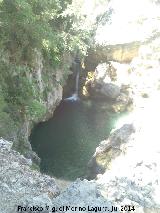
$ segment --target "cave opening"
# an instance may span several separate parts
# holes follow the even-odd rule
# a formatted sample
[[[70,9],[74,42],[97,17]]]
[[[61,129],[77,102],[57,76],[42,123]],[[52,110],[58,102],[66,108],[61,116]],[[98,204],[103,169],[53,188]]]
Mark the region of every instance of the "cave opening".
[[[40,168],[41,172],[61,179],[66,180],[72,181],[79,177],[83,178],[86,174],[88,161],[90,160],[96,149],[96,148],[101,141],[107,138],[112,128],[114,128],[119,115],[103,110],[104,103],[98,104],[94,101],[85,100],[85,101],[70,102],[66,102],[62,101],[55,111],[54,115],[51,119],[46,122],[41,123],[36,126],[32,131],[30,139],[32,148],[38,155],[41,159],[41,163]]]

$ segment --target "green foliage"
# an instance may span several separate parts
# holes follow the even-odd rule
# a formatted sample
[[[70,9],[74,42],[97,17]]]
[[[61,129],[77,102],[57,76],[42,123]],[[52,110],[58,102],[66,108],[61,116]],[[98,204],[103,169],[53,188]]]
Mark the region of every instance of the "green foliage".
[[[1,91],[0,98],[0,120],[2,123],[7,122],[8,128],[13,124],[13,126],[22,123],[25,119],[37,121],[47,112],[42,102],[46,99],[52,81],[55,88],[57,84],[63,85],[66,78],[69,72],[69,68],[68,64],[63,64],[64,52],[75,53],[78,49],[81,55],[85,55],[93,33],[92,25],[89,27],[86,16],[78,12],[79,4],[75,7],[72,0],[67,0],[63,1],[59,0],[0,0],[0,81]],[[42,53],[43,64],[45,68],[42,74],[42,78],[44,90],[40,92],[37,76],[35,75],[37,55],[36,52]],[[55,71],[58,68],[63,70],[62,77],[58,82],[54,81]]]
[[[44,38],[50,42],[54,40],[54,36],[53,31],[48,22],[56,17],[56,12],[61,8],[56,1],[48,1],[36,0],[32,1],[24,0],[4,0],[0,6],[1,14],[0,18],[1,20],[1,25],[0,30],[3,43],[9,49],[11,56],[12,61],[29,63],[28,59],[34,53],[34,48],[41,49],[46,48],[42,46]],[[52,43],[50,47],[54,49]]]
[[[34,122],[34,120],[38,120],[38,119],[42,118],[42,116],[46,113],[46,109],[43,104],[42,104],[36,100],[32,100],[34,101],[30,102],[26,108],[27,113],[30,117],[30,120],[31,118]]]
[[[5,102],[7,106],[7,111],[11,116],[15,122],[18,120],[22,120],[26,115],[31,120],[37,119],[42,116],[45,112],[44,108],[38,101],[40,96],[38,92],[37,84],[27,76],[32,71],[28,66],[24,65],[17,65],[13,63],[10,62],[7,56],[3,55],[4,56],[0,58],[0,73],[1,89],[1,94],[3,98],[6,102]]]
[[[7,104],[4,99],[3,97],[2,90],[0,87],[0,137],[4,137],[9,139],[13,139],[14,135],[14,133],[16,130],[16,126],[14,122],[8,113],[6,112]]]

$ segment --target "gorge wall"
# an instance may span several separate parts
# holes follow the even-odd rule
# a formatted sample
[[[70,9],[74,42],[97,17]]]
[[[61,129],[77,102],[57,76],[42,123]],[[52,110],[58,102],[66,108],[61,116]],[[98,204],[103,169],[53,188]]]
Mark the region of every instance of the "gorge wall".
[[[95,11],[97,6],[108,5],[108,1],[91,4],[91,11],[85,10],[86,2],[68,1],[35,1],[37,2],[23,0],[10,2],[5,0],[0,2],[1,18],[2,22],[0,40],[0,79],[1,83],[0,88],[0,120],[1,122],[0,135],[5,138],[14,141],[14,148],[18,150],[27,157],[39,161],[35,154],[31,151],[31,147],[28,140],[32,129],[35,124],[46,120],[52,116],[56,107],[62,99],[63,88],[70,70],[72,57],[78,50],[82,57],[86,54],[87,48],[92,40],[95,29],[96,17],[106,11],[100,11],[93,16],[93,11]],[[82,22],[85,23],[82,30]]]
[[[39,163],[39,159],[36,154],[32,150],[31,145],[29,141],[31,130],[37,123],[45,121],[52,117],[54,111],[56,107],[60,102],[62,100],[63,86],[67,78],[67,76],[70,71],[69,67],[72,63],[72,59],[69,53],[63,57],[63,63],[57,68],[49,66],[46,61],[46,60],[41,52],[37,50],[34,50],[34,58],[32,55],[32,67],[28,71],[27,66],[20,68],[20,73],[17,67],[14,72],[10,74],[10,70],[6,71],[5,70],[5,74],[0,73],[3,83],[1,87],[1,94],[2,98],[1,102],[2,112],[0,115],[1,123],[2,127],[0,131],[1,136],[7,139],[14,141],[14,148],[24,154],[27,158],[31,158],[35,163]]]
[[[39,206],[44,208],[44,213],[50,213],[55,211],[62,212],[59,207],[63,206],[78,207],[85,207],[83,212],[96,212],[98,206],[104,208],[101,212],[106,212],[106,207],[110,212],[121,212],[121,208],[131,212],[128,208],[132,208],[132,211],[136,213],[160,213],[160,148],[159,144],[160,96],[160,55],[159,20],[158,1],[152,1],[158,13],[150,14],[148,19],[144,15],[135,20],[141,30],[141,26],[149,26],[148,30],[152,39],[149,43],[136,43],[137,39],[131,42],[126,41],[121,43],[103,45],[96,51],[93,50],[88,57],[87,70],[94,72],[98,64],[110,61],[117,69],[115,72],[117,79],[121,79],[123,84],[129,84],[132,93],[133,103],[133,111],[121,124],[116,130],[112,131],[111,135],[100,143],[95,152],[89,164],[89,175],[90,181],[85,179],[78,179],[71,184],[68,188],[60,192],[54,179],[37,171],[34,163],[39,164],[39,159],[36,154],[32,151],[31,146],[28,140],[31,130],[35,124],[46,120],[53,115],[55,108],[62,99],[63,84],[69,72],[69,66],[72,60],[70,56],[61,56],[62,66],[49,66],[43,53],[32,47],[28,54],[34,53],[32,57],[33,62],[29,69],[26,69],[26,61],[24,60],[18,63],[18,52],[15,42],[21,50],[21,42],[16,42],[15,35],[11,43],[12,48],[9,57],[2,51],[0,60],[0,78],[1,82],[0,91],[0,119],[1,123],[0,134],[6,139],[0,138],[0,209],[1,213],[12,213],[17,211],[17,206],[20,205],[26,208],[25,212],[35,212],[28,207]],[[95,85],[100,80],[105,88],[108,96],[107,88],[111,91],[114,87],[105,82],[105,78],[92,80]],[[144,9],[144,4],[137,3],[133,11],[135,14],[138,5],[141,9],[140,12],[147,7],[150,12],[153,8],[148,7],[147,0]],[[55,54],[49,54],[47,58],[56,59],[57,48],[60,44],[51,49]],[[23,6],[19,3],[15,8],[16,13],[22,12]],[[114,98],[117,98],[123,88],[118,89],[116,85],[116,94]],[[141,31],[142,40],[145,40],[148,36],[145,29],[145,36]],[[104,76],[108,76],[107,64],[105,64]],[[50,50],[47,45],[51,42],[43,41],[48,52]],[[4,41],[2,47],[11,45]],[[14,33],[19,32],[15,25],[12,29],[16,29]],[[61,37],[55,38],[62,43]],[[77,42],[78,37],[69,47],[71,48],[74,42]],[[63,38],[68,34],[68,30],[65,35],[61,34]],[[60,27],[58,29],[55,34],[60,32]],[[125,1],[131,3],[133,3],[137,1]],[[60,48],[62,55],[65,52]],[[119,25],[114,25],[117,30]],[[88,211],[88,206],[93,209]],[[45,208],[47,204],[50,208]],[[69,212],[73,212],[70,207]],[[7,4],[8,1],[2,1]],[[20,151],[14,151],[15,148]],[[114,34],[119,38],[118,34]],[[117,209],[113,210],[113,206]]]
[[[37,110],[37,115],[36,113],[32,116],[31,117],[24,113],[23,115],[24,119],[20,125],[20,129],[18,129],[17,134],[17,142],[15,141],[14,145],[15,149],[20,151],[22,153],[28,158],[35,160],[35,157],[38,161],[38,159],[35,154],[32,150],[29,140],[30,135],[32,129],[37,123],[46,121],[47,120],[52,117],[55,109],[59,104],[62,99],[63,91],[63,85],[65,82],[67,78],[67,76],[70,71],[69,68],[68,68],[68,72],[64,72],[65,67],[68,67],[72,64],[72,60],[71,56],[65,56],[64,58],[63,65],[58,69],[52,70],[51,68],[47,70],[44,64],[44,61],[41,53],[37,53],[36,59],[35,62],[35,70],[26,77],[32,82],[35,82],[34,85],[36,89],[37,93],[38,100],[42,107],[42,112],[41,110],[39,114],[39,110],[38,107],[32,110]],[[24,138],[22,140],[18,140],[22,138]]]

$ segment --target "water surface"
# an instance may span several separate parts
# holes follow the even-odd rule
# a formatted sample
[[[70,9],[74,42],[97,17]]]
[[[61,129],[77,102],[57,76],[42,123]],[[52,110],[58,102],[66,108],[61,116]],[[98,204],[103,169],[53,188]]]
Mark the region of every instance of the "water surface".
[[[41,172],[43,172],[54,176],[58,178],[62,178],[68,180],[73,180],[79,177],[83,177],[86,172],[86,166],[88,162],[93,154],[100,141],[106,139],[109,134],[111,130],[115,125],[115,122],[118,116],[114,114],[109,113],[99,104],[92,102],[87,101],[83,102],[62,102],[55,112],[53,118],[46,122],[39,124],[33,131],[31,137],[31,142],[33,150],[38,154],[41,159]]]

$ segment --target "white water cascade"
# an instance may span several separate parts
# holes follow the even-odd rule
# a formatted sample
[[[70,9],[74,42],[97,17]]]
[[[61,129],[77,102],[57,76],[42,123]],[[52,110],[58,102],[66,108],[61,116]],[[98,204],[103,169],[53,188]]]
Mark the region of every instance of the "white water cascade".
[[[80,99],[78,95],[79,87],[79,82],[80,68],[81,64],[80,66],[81,63],[80,60],[76,55],[75,61],[76,67],[75,65],[76,69],[75,67],[77,73],[76,74],[75,88],[75,92],[69,97],[64,99],[64,101],[69,101],[74,102],[75,101],[79,101]]]

